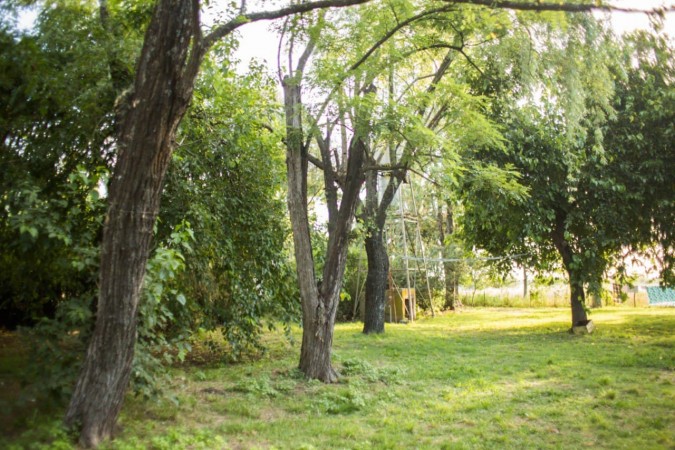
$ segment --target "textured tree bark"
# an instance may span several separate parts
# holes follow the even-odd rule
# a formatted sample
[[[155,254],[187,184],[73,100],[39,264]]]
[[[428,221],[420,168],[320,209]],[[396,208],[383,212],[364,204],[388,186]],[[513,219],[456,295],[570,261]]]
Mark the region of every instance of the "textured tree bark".
[[[368,267],[365,290],[365,312],[363,333],[367,334],[376,333],[383,333],[385,330],[384,326],[386,301],[386,294],[389,266],[388,256],[383,238],[382,230],[372,230],[370,234],[365,237],[365,245],[368,262]]]
[[[314,313],[309,312],[309,320],[305,320],[305,301],[303,301],[303,336],[299,368],[309,379],[317,379],[326,383],[332,383],[338,381],[338,375],[332,366],[331,361],[335,314],[339,298],[321,298],[317,296],[312,303],[316,303],[316,309]]]
[[[299,367],[306,376],[329,383],[337,381],[337,374],[331,364],[332,344],[335,321],[346,263],[349,240],[349,233],[353,220],[362,178],[360,174],[363,163],[364,145],[357,138],[355,144],[351,146],[347,178],[337,219],[330,233],[326,260],[320,285],[315,280],[306,207],[306,181],[303,193],[298,193],[297,188],[303,184],[301,179],[306,177],[306,171],[299,174],[298,170],[302,165],[302,158],[289,149],[287,156],[289,192],[288,199],[294,242],[297,269],[303,312],[303,337]]]
[[[383,237],[383,233],[386,215],[378,215],[381,205],[386,210],[392,200],[384,196],[378,206],[378,171],[369,171],[366,176],[366,189],[365,214],[368,228],[368,232],[365,238],[365,246],[368,264],[365,288],[364,323],[363,333],[367,334],[376,333],[383,333],[385,329],[385,320],[386,292],[388,279],[389,265],[388,255]],[[393,199],[393,195],[389,196]]]
[[[365,239],[365,245],[368,262],[366,285],[366,297],[364,306],[365,312],[363,334],[380,333],[385,331],[384,325],[386,300],[385,296],[389,277],[389,261],[383,234],[386,222],[386,214],[405,175],[406,170],[397,170],[392,173],[380,200],[378,190],[378,176],[377,171],[369,171],[366,176],[366,201],[364,218],[368,225],[369,229]]]
[[[570,279],[571,302],[572,316],[572,326],[584,324],[588,319],[587,313],[585,307],[585,294],[583,286],[577,279],[575,279],[573,274],[568,271]]]
[[[565,229],[565,221],[563,213],[557,211],[556,218],[556,225],[554,230],[552,230],[552,240],[563,261],[563,265],[567,273],[570,287],[570,297],[572,316],[572,328],[576,325],[585,323],[588,319],[585,307],[585,295],[582,278],[574,266],[574,253],[568,242],[566,241],[564,233]]]
[[[287,170],[288,196],[287,200],[293,236],[296,265],[303,315],[303,336],[299,368],[306,376],[328,382],[336,381],[337,375],[330,364],[333,332],[330,317],[326,316],[327,306],[320,296],[315,276],[307,208],[307,175],[308,157],[306,149],[303,144],[301,87],[299,78],[286,77],[283,82],[286,124]]]
[[[98,307],[95,328],[66,415],[66,424],[79,428],[81,445],[91,448],[112,435],[130,377],[135,345],[137,308],[151,242],[153,226],[158,212],[164,176],[170,160],[176,129],[191,99],[193,86],[202,54],[199,44],[199,5],[197,0],[160,0],[147,31],[134,83],[134,90],[123,114],[118,134],[118,155],[108,199],[109,204],[102,241]]]

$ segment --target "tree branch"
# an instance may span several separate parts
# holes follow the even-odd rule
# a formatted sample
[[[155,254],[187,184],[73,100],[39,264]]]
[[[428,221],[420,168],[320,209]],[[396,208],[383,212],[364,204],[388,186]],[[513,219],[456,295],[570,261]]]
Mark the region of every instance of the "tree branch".
[[[315,47],[315,39],[310,39],[305,49],[298,62],[296,70],[301,73],[304,73],[305,66]]]
[[[321,170],[325,170],[325,168],[323,162],[318,158],[309,153],[308,152],[307,158],[308,156],[308,161],[310,162],[316,167]]]
[[[584,13],[596,11],[632,13],[659,14],[675,11],[675,5],[654,8],[648,10],[636,8],[629,8],[613,6],[608,4],[586,4],[559,2],[560,3],[542,3],[539,1],[533,2],[498,0],[443,0],[447,3],[453,4],[464,4],[488,7],[492,9],[505,9],[529,11],[554,11],[580,13]]]
[[[445,0],[448,5],[444,7],[426,11],[401,23],[390,32],[392,34],[413,21],[417,20],[428,15],[453,9],[453,5],[469,5],[482,6],[491,8],[532,11],[554,11],[582,13],[596,11],[655,14],[661,14],[675,11],[675,6],[660,7],[648,10],[636,8],[625,8],[608,5],[565,3],[549,3],[496,0]],[[295,14],[312,11],[317,9],[340,8],[368,3],[371,0],[321,0],[313,2],[296,4],[270,11],[240,14],[228,22],[217,27],[203,40],[204,50],[208,49],[221,39],[245,24],[265,20],[272,20]],[[392,36],[388,34],[379,41],[361,60],[365,60],[384,42]],[[360,60],[352,66],[352,70],[364,62]]]
[[[357,5],[366,3],[371,0],[320,0],[314,2],[295,4],[275,10],[251,13],[241,14],[226,23],[216,27],[212,32],[205,37],[204,42],[204,47],[208,49],[218,41],[231,33],[238,28],[248,23],[266,20],[273,20],[295,14],[312,11],[317,9],[338,8]]]
[[[384,171],[382,172],[402,170],[404,171],[408,169],[408,166],[403,164],[394,165],[390,164],[372,164],[364,166],[363,170],[366,171]]]
[[[451,5],[424,11],[399,23],[375,43],[371,47],[359,60],[352,64],[347,71],[347,73],[354,71],[361,65],[380,47],[385,43],[397,32],[408,25],[414,22],[431,15],[444,12],[448,12],[454,9]]]
[[[419,176],[429,182],[438,187],[442,187],[440,183],[431,178],[430,178],[425,174],[411,167],[408,170],[413,173]]]

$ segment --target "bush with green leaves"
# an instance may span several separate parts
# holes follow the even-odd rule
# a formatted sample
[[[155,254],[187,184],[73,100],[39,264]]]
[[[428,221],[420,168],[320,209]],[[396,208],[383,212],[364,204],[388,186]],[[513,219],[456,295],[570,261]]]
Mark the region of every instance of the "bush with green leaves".
[[[189,250],[193,235],[188,223],[176,225],[169,242],[156,248],[148,264],[142,298],[139,308],[138,338],[133,366],[132,389],[136,394],[149,398],[157,396],[161,391],[160,387],[166,380],[166,365],[177,359],[181,361],[190,349],[189,343],[190,329],[176,328],[177,318],[187,314],[187,301],[176,284],[177,275],[185,268],[183,252]],[[50,399],[58,403],[67,399],[70,395],[93,327],[96,301],[96,291],[92,290],[79,296],[61,299],[53,317],[42,317],[34,327],[22,329],[29,343],[33,357],[29,362],[24,378],[29,385],[24,392],[24,400],[37,399]],[[94,267],[88,267],[95,273],[99,260],[95,259]],[[98,252],[95,246],[91,252]]]
[[[146,6],[108,4],[108,17],[103,17],[94,3],[38,6],[39,17],[30,35],[18,33],[0,17],[0,103],[4,112],[0,120],[0,291],[0,326],[25,325],[36,356],[26,379],[41,389],[25,391],[29,397],[47,393],[60,400],[68,397],[90,334],[96,312],[99,248],[106,208],[105,196],[116,149],[114,131],[124,89],[129,84],[140,41],[140,32],[150,10]],[[187,120],[183,123],[166,186],[139,312],[139,337],[133,371],[133,386],[143,396],[155,396],[162,368],[187,354],[191,332],[198,329],[219,330],[227,340],[231,359],[251,347],[262,348],[257,338],[266,325],[295,322],[299,314],[298,293],[286,243],[289,232],[285,219],[284,156],[281,135],[275,131],[279,114],[273,81],[255,66],[246,77],[238,77],[224,56],[234,40],[215,50],[205,65]]]
[[[229,345],[228,359],[236,359],[251,346],[259,348],[258,336],[265,326],[296,321],[299,316],[299,301],[293,268],[289,263],[290,257],[286,244],[289,232],[285,217],[284,156],[281,137],[275,130],[278,113],[273,82],[257,67],[253,67],[248,75],[241,77],[235,74],[217,50],[216,55],[205,62],[191,108],[181,128],[180,139],[182,143],[176,150],[167,178],[158,236],[160,240],[170,232],[163,225],[189,220],[196,237],[192,252],[185,255],[186,269],[177,280],[188,300],[190,329],[219,330]]]
[[[90,295],[97,279],[96,270],[88,270],[98,264],[97,250],[105,204],[92,197],[98,195],[97,183],[103,184],[112,165],[114,149],[115,103],[125,79],[121,71],[116,78],[110,73],[113,66],[132,67],[140,33],[129,29],[123,39],[115,39],[106,31],[97,6],[91,2],[62,2],[57,9],[52,2],[35,4],[38,14],[33,30],[22,34],[12,27],[11,18],[23,2],[7,2],[4,6],[8,13],[0,18],[0,107],[3,112],[0,118],[0,218],[0,325],[10,328],[37,323],[43,315],[52,318],[61,299]],[[108,19],[111,26],[120,27],[127,18],[112,13]]]

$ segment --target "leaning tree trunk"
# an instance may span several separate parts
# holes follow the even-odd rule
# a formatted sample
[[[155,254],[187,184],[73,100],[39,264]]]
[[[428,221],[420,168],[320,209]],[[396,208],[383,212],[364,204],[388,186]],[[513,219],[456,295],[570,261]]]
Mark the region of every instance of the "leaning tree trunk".
[[[176,129],[189,103],[201,56],[199,44],[199,5],[197,0],[161,0],[155,10],[146,34],[134,84],[134,90],[122,115],[117,141],[118,151],[114,174],[110,187],[101,253],[98,308],[94,332],[66,414],[66,424],[80,428],[80,444],[86,447],[94,446],[111,435],[121,408],[130,377],[137,331],[137,309],[151,242],[153,226],[158,212],[164,175],[169,164]]]
[[[365,245],[368,263],[368,267],[365,291],[366,295],[365,302],[365,312],[363,333],[367,334],[384,332],[384,326],[386,299],[386,294],[389,266],[388,256],[383,237],[383,233],[381,229],[373,230],[365,237]]]

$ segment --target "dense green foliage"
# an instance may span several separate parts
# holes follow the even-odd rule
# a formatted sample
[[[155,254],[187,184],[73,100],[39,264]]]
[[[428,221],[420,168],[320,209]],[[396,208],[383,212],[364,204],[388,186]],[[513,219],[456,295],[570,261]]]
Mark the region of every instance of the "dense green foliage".
[[[537,269],[549,270],[564,266],[570,277],[570,283],[597,291],[607,272],[627,247],[637,251],[649,245],[662,245],[666,254],[671,255],[674,241],[672,235],[674,186],[667,179],[673,168],[673,148],[668,136],[673,115],[671,76],[667,63],[662,72],[658,63],[627,49],[624,59],[617,59],[620,50],[610,41],[611,36],[589,20],[582,20],[566,29],[564,36],[549,33],[537,62],[550,81],[528,86],[520,78],[501,77],[489,87],[495,97],[495,118],[504,129],[505,148],[475,147],[468,152],[475,160],[498,167],[508,177],[496,181],[479,176],[466,178],[464,228],[467,239],[494,254],[527,254],[526,263]],[[655,37],[642,38],[642,53],[669,54],[664,39]],[[509,183],[518,183],[527,189],[526,196],[508,187]],[[661,265],[664,280],[672,276],[672,267]],[[655,98],[651,100],[644,91],[654,92]],[[654,126],[654,132],[646,131],[642,126]],[[638,129],[625,130],[639,121]],[[634,48],[628,39],[628,49]]]
[[[97,22],[91,5],[72,5],[58,9],[46,8],[40,16],[33,36],[17,35],[6,26],[2,26],[1,91],[2,118],[0,122],[0,163],[3,169],[0,175],[0,255],[0,308],[3,325],[12,326],[21,323],[34,323],[46,314],[53,314],[60,298],[93,294],[97,258],[95,254],[104,209],[96,197],[98,180],[105,180],[109,169],[112,149],[113,105],[117,94],[108,79],[106,50],[101,27]]]
[[[627,39],[619,75],[615,87],[616,93],[613,104],[615,115],[603,129],[608,161],[596,178],[616,180],[610,188],[613,195],[607,195],[602,201],[610,203],[613,213],[604,216],[609,226],[620,226],[622,242],[636,250],[642,250],[647,241],[657,245],[655,262],[665,283],[675,284],[675,187],[672,177],[675,172],[675,89],[675,65],[672,42],[665,35],[643,32],[638,32]]]
[[[124,41],[111,40],[93,2],[67,2],[56,8],[49,3],[41,6],[35,27],[30,34],[20,34],[12,29],[9,21],[2,23],[2,95],[0,102],[2,108],[0,154],[3,170],[0,175],[0,314],[2,326],[34,325],[26,331],[35,358],[26,375],[38,390],[60,399],[69,394],[93,322],[99,262],[98,248],[105,211],[105,188],[114,156],[115,99],[131,73],[121,68],[133,65],[134,50],[138,43],[138,31],[131,32]],[[113,63],[120,67],[113,79],[110,70]],[[36,392],[30,389],[25,392],[26,399],[34,396]]]
[[[215,58],[205,65],[188,118],[184,121],[180,137],[181,143],[176,152],[167,178],[165,197],[160,214],[159,236],[166,235],[168,227],[185,219],[189,222],[196,238],[191,250],[185,254],[186,269],[178,281],[188,301],[185,326],[192,330],[220,328],[233,349],[229,357],[235,358],[246,345],[254,344],[263,324],[287,323],[295,318],[299,308],[295,282],[285,248],[286,239],[289,232],[285,218],[283,149],[281,139],[272,129],[279,117],[274,98],[274,86],[259,67],[253,67],[246,77],[238,77],[228,69],[228,63]]]
[[[115,155],[114,126],[140,43],[140,34],[150,12],[146,3],[126,6],[110,1],[105,20],[94,3],[67,2],[52,9],[50,2],[42,5],[36,26],[29,35],[12,30],[9,15],[2,27],[1,123],[0,180],[0,315],[2,327],[24,326],[36,357],[25,376],[40,391],[64,400],[70,393],[95,318],[101,232],[106,208],[107,181]],[[190,115],[181,130],[181,141],[170,172],[140,308],[139,337],[133,376],[136,391],[150,397],[164,381],[158,377],[163,365],[185,356],[191,334],[202,329],[221,328],[230,346],[226,357],[234,358],[249,345],[258,345],[257,336],[265,323],[290,323],[297,312],[296,294],[285,248],[287,232],[283,211],[283,163],[279,136],[269,131],[277,117],[272,84],[259,67],[242,79],[232,72],[222,49],[205,67]],[[25,397],[37,394],[31,389]]]
[[[673,381],[662,374],[673,366],[666,353],[671,314],[609,312],[606,320],[630,321],[650,339],[647,344],[615,327],[591,337],[603,353],[550,332],[560,321],[528,312],[510,329],[502,321],[483,333],[487,312],[394,331],[394,336],[365,341],[350,327],[341,328],[336,356],[346,381],[333,387],[305,381],[292,367],[289,344],[264,330],[283,324],[288,338],[299,314],[299,295],[287,245],[290,235],[284,209],[284,140],[276,85],[262,67],[253,64],[245,77],[235,74],[231,57],[237,41],[228,39],[216,44],[202,62],[191,106],[177,133],[172,163],[166,178],[138,313],[139,330],[128,333],[129,343],[137,339],[132,378],[135,393],[147,399],[166,386],[182,406],[156,407],[139,401],[129,413],[127,434],[111,446],[144,447],[305,444],[327,447],[338,437],[354,447],[465,445],[575,447],[592,440],[595,427],[611,446],[673,443],[660,385]],[[547,272],[564,265],[574,286],[597,288],[622,251],[654,253],[665,283],[675,283],[674,70],[671,41],[653,33],[638,33],[620,43],[590,16],[504,12],[453,5],[375,1],[358,9],[304,14],[286,22],[290,67],[298,60],[292,46],[316,45],[307,73],[306,109],[291,111],[308,123],[298,154],[322,154],[312,162],[324,168],[323,190],[329,209],[358,203],[361,176],[377,187],[358,209],[360,227],[352,229],[353,208],[343,208],[340,235],[326,238],[336,225],[314,226],[302,236],[312,240],[315,274],[343,265],[348,240],[382,230],[387,210],[369,209],[368,200],[380,201],[387,181],[396,191],[411,169],[439,182],[420,185],[421,239],[434,256],[469,257],[485,250],[497,255],[526,253],[523,263]],[[26,406],[47,396],[60,401],[69,396],[97,315],[99,251],[109,180],[117,158],[116,127],[126,112],[136,62],[153,1],[21,1],[0,4],[0,312],[0,327],[23,327],[24,349],[32,358],[11,374],[32,385],[13,398]],[[331,343],[335,308],[344,319],[354,312],[340,275],[325,271],[309,284],[323,302],[326,292],[343,302],[309,310],[304,332],[317,325],[310,347]],[[443,278],[490,271],[480,263],[429,270],[417,287],[419,306],[431,304],[422,291],[449,289]],[[195,418],[187,413],[198,402],[207,403],[207,419],[227,413],[231,421],[214,431],[187,432]],[[25,2],[40,11],[35,27],[28,33],[14,30],[11,17]],[[203,357],[222,362],[261,357],[238,366],[184,369],[172,365]],[[613,408],[620,408],[653,429],[621,434]],[[169,432],[148,441],[139,435],[167,431],[141,418],[144,409],[175,423]],[[347,281],[349,291],[360,290],[362,267],[352,259]],[[612,388],[615,376],[622,384],[651,376],[657,387]],[[366,167],[349,172],[349,150],[363,154]],[[443,215],[461,218],[461,237],[443,226]],[[49,433],[67,447],[65,431],[51,426]],[[590,405],[596,410],[587,425],[578,410]],[[456,428],[449,418],[465,425],[455,441],[446,439]],[[352,434],[343,435],[348,418],[366,419],[369,424],[350,423]],[[390,40],[381,39],[410,19]],[[595,388],[598,399],[578,393]],[[628,344],[646,347],[627,355]],[[577,409],[565,412],[562,402],[571,402]],[[295,424],[316,418],[305,430]],[[498,356],[484,359],[487,346]],[[534,339],[545,344],[532,353]],[[364,258],[354,248],[348,258]],[[402,271],[393,278],[403,286]]]

